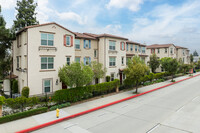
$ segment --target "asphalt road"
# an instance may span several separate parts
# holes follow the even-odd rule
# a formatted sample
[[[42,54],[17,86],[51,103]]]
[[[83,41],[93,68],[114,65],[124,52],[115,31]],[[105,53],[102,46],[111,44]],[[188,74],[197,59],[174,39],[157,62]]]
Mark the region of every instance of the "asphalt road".
[[[136,98],[102,109],[79,117],[56,124],[36,131],[34,132],[41,133],[104,133],[192,133],[200,133],[200,77],[196,77],[176,84]]]

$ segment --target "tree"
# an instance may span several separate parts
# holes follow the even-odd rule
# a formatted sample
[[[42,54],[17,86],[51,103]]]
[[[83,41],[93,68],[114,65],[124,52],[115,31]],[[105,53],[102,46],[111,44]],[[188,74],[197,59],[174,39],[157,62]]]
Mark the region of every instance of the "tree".
[[[179,67],[179,63],[178,63],[177,59],[174,59],[169,57],[165,57],[161,59],[161,64],[163,68],[165,71],[170,73],[172,77],[172,82],[174,77],[174,76],[177,71]]]
[[[97,80],[104,77],[106,72],[107,71],[105,67],[103,69],[103,64],[99,63],[98,63],[95,61],[94,60],[91,64],[91,68],[92,68],[94,74],[93,78],[96,80]]]
[[[155,55],[157,54],[154,54],[150,56],[149,66],[150,66],[152,72],[155,73],[155,71],[160,65],[160,61],[159,61],[157,56]]]
[[[29,93],[30,91],[29,87],[23,87],[22,90],[22,96],[28,98],[29,97]]]
[[[1,96],[0,97],[0,118],[2,115],[2,106],[5,102],[5,97]]]
[[[58,75],[59,76],[61,81],[66,85],[72,87],[80,87],[88,84],[91,83],[92,80],[94,75],[92,70],[90,66],[85,65],[82,63],[73,63],[70,65],[65,64],[67,65],[65,65],[61,68],[60,69]]]
[[[1,5],[0,8],[0,78],[3,79],[7,74],[10,69],[11,63],[10,49],[11,45],[12,37],[9,29],[6,28],[6,23],[2,15],[1,14]]]
[[[136,94],[138,91],[138,86],[141,81],[141,80],[143,77],[148,71],[149,70],[145,63],[139,58],[141,57],[136,56],[131,60],[129,60],[127,68],[125,68],[124,72],[126,75],[126,82],[133,83],[135,83],[136,87]]]
[[[190,54],[190,63],[194,63],[193,62],[194,59],[192,54]]]
[[[199,56],[196,50],[193,52],[193,56]]]
[[[37,4],[38,3],[34,3],[34,0],[23,0],[19,1],[19,0],[17,1],[17,5],[16,9],[18,12],[16,16],[16,20],[14,20],[14,27],[15,31],[18,31],[23,28],[27,26],[39,24],[39,23],[36,19],[36,15],[35,11]]]

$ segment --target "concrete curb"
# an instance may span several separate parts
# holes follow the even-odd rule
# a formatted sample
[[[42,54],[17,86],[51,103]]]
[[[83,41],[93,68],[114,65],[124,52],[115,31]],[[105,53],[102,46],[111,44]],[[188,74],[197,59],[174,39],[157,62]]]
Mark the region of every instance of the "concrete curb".
[[[191,78],[199,76],[200,74],[197,74],[197,75],[186,78],[172,83],[156,88],[142,93],[132,96],[119,100],[113,102],[97,107],[81,112],[75,114],[62,118],[52,121],[33,127],[23,130],[16,132],[17,133],[25,133],[34,131],[48,126],[61,122],[65,120],[67,120],[83,115],[97,110],[113,105],[127,100],[132,99],[139,96],[155,91],[160,89],[163,88],[167,87],[172,85],[186,80]]]

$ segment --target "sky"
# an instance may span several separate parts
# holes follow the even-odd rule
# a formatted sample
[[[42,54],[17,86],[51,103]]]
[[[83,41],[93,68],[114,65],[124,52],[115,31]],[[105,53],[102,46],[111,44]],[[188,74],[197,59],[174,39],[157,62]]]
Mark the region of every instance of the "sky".
[[[38,5],[36,9],[37,15],[37,19],[40,23],[55,22],[74,32],[81,32],[98,33],[96,34],[105,33],[119,35],[128,38],[133,41],[148,45],[155,44],[166,44],[173,43],[173,44],[189,48],[192,53],[195,49],[200,55],[200,0],[35,0]],[[2,14],[7,23],[8,28],[13,25],[13,21],[17,12],[15,9],[16,3],[17,0],[0,0],[0,4],[2,8]]]

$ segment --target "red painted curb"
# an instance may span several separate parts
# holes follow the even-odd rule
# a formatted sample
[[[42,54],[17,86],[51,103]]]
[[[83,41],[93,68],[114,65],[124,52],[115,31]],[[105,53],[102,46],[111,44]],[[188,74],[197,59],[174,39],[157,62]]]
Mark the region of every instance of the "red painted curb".
[[[197,75],[186,78],[172,83],[156,88],[142,93],[132,96],[119,100],[113,102],[97,107],[81,112],[75,114],[62,118],[49,122],[33,127],[23,130],[16,132],[17,133],[25,133],[34,131],[48,126],[61,122],[65,120],[71,119],[76,117],[85,114],[101,109],[109,106],[112,105],[128,100],[142,95],[158,90],[162,88],[163,88],[167,87],[176,83],[178,83],[191,78],[199,76],[200,74],[197,74]]]

